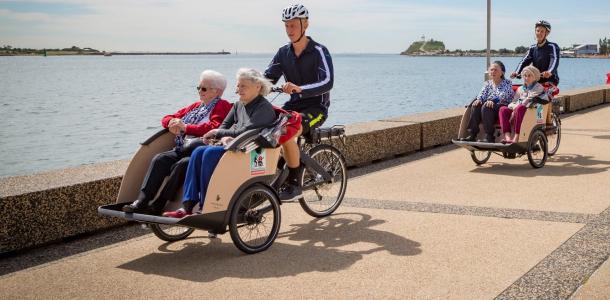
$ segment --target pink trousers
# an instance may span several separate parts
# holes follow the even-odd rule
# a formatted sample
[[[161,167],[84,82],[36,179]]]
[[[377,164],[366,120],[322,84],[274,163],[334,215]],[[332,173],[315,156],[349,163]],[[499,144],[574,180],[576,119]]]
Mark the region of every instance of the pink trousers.
[[[499,120],[502,132],[503,133],[511,132],[511,126],[510,122],[511,118],[511,114],[514,115],[513,120],[515,128],[515,133],[518,134],[520,133],[521,126],[525,113],[527,109],[523,104],[519,104],[515,107],[514,111],[506,106],[501,107],[499,113]]]

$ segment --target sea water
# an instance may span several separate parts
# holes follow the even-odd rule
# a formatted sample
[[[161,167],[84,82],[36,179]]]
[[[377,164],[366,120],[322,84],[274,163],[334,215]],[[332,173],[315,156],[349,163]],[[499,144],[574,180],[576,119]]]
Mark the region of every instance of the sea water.
[[[200,73],[205,69],[213,69],[227,75],[228,85],[223,98],[233,102],[238,99],[234,93],[235,73],[239,67],[252,67],[262,71],[271,60],[273,54],[250,54],[246,55],[103,56],[27,57],[0,57],[0,176],[10,176],[99,162],[130,158],[141,142],[161,128],[159,119],[197,100],[198,95],[196,89]],[[328,119],[324,125],[356,123],[462,106],[477,95],[481,87],[485,69],[485,57],[411,57],[396,55],[362,54],[335,54],[333,58],[335,73]],[[610,59],[561,59],[559,70],[562,90],[603,84],[610,69]],[[520,58],[497,58],[504,62],[509,71],[515,68]],[[268,99],[279,106],[287,100],[287,95],[269,95]]]

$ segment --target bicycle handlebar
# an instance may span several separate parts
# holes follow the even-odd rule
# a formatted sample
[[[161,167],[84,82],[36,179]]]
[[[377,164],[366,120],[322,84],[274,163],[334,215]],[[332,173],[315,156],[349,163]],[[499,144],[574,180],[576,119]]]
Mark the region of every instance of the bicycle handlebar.
[[[283,89],[280,87],[272,87],[271,90],[271,92],[283,93]]]
[[[271,92],[284,93],[284,91],[282,87],[272,87],[271,90]],[[296,90],[292,90],[292,94],[297,93]]]

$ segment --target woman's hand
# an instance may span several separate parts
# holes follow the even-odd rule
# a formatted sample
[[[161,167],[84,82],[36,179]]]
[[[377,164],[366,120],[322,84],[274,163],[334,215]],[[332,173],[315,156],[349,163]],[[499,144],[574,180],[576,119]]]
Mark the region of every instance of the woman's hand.
[[[169,127],[168,126],[168,130],[173,134],[176,135],[180,135],[180,128],[178,126],[174,125],[173,125]]]
[[[481,100],[475,100],[472,104],[473,107],[477,107],[481,105],[482,104]]]
[[[510,76],[511,79],[513,79],[518,76],[517,72],[512,72]]]
[[[227,145],[235,138],[231,137],[227,137],[229,136],[221,138],[220,142],[221,144],[226,146]]]
[[[550,78],[552,75],[552,73],[548,71],[545,71],[541,73],[541,76],[544,78]]]
[[[494,106],[494,102],[492,101],[486,101],[484,105],[488,108],[493,108]]]
[[[204,143],[208,144],[209,142],[215,138],[218,131],[218,129],[213,129],[207,132],[207,133],[203,135],[201,139],[202,139]]]
[[[186,125],[181,119],[177,119],[175,118],[171,120],[168,127],[169,131],[175,135],[180,135],[181,133],[186,131]],[[176,120],[178,121],[173,121]]]

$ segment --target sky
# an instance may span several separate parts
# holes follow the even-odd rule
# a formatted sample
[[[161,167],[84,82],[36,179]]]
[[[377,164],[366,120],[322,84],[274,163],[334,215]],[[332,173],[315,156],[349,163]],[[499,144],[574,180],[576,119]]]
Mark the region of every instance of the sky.
[[[23,48],[62,48],[76,46],[109,51],[226,51],[242,53],[271,53],[287,41],[281,19],[281,9],[294,2],[267,0],[172,0],[62,0],[8,1],[0,0],[0,44]],[[443,41],[447,49],[484,49],[486,45],[486,0],[424,1],[400,0],[302,0],[310,12],[310,26],[307,33],[315,40],[325,45],[334,53],[398,53],[423,36]],[[492,34],[491,47],[496,49],[530,45],[534,42],[533,25],[539,18],[551,22],[553,29],[549,39],[563,47],[583,43],[598,43],[599,38],[610,37],[610,0],[555,1],[507,0],[492,0]]]

